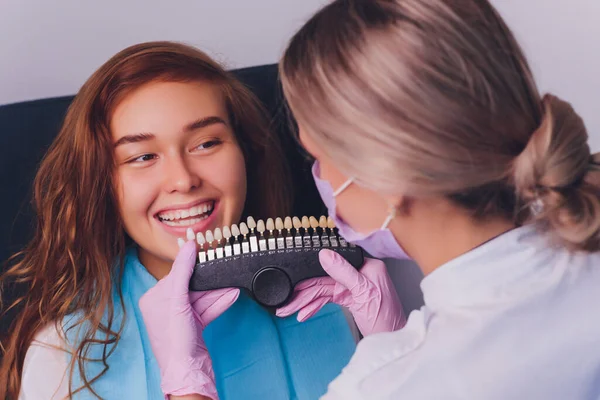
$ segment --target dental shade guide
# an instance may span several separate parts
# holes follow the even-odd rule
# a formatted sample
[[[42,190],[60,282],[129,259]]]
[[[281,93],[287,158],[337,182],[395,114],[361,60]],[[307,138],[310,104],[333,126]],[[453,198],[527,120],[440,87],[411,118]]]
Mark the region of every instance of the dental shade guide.
[[[218,228],[194,235],[200,247],[198,255],[199,260],[194,269],[190,283],[190,291],[203,291],[231,287],[236,287],[248,290],[257,302],[268,308],[280,307],[289,301],[297,284],[306,279],[327,275],[320,264],[318,254],[322,248],[327,247],[341,255],[358,270],[364,263],[363,251],[358,247],[342,247],[338,245],[342,240],[337,234],[332,220],[323,216],[318,219],[314,217],[269,218],[266,223],[261,219],[254,223],[254,219],[227,227]],[[248,235],[257,239],[257,247],[253,246],[248,240]]]
[[[338,247],[339,245],[338,238],[335,234],[335,224],[332,218],[328,216],[327,221],[327,227],[329,231],[329,241],[332,247]]]
[[[302,238],[300,234],[300,229],[302,226],[300,219],[297,217],[293,217],[292,221],[293,223],[293,227],[295,230],[294,241],[296,249],[297,248],[302,248]]]
[[[207,230],[205,233],[205,237],[207,242],[209,246],[209,248],[207,251],[207,257],[208,261],[211,261],[215,259],[215,251],[213,248],[214,237],[213,234],[211,230]]]
[[[311,243],[312,243],[309,232],[310,224],[309,218],[307,216],[303,216],[301,220],[302,227],[304,233],[302,241],[303,243],[303,247],[311,247]]]
[[[243,222],[241,222],[239,227],[240,231],[240,232],[243,236],[242,245],[242,253],[246,254],[250,252],[250,245],[247,236],[249,234],[249,230],[247,225]]]
[[[251,252],[256,252],[259,250],[257,236],[256,238],[255,231],[257,225],[253,217],[249,216],[247,219],[247,225],[250,230],[250,235],[249,239],[250,243],[250,248]]]
[[[277,239],[277,249],[284,249],[285,247],[285,239],[282,232],[284,228],[283,220],[279,217],[277,217],[275,221],[275,228],[276,228],[278,232]]]
[[[221,248],[221,241],[223,238],[222,234],[221,229],[217,227],[214,231],[214,237],[217,243],[216,244],[216,249],[215,247],[216,255],[216,259],[220,259],[224,257],[224,250],[222,246]]]
[[[273,230],[275,229],[274,222],[272,218],[268,218],[266,224],[266,228],[269,232],[269,236],[267,241],[269,250],[275,250],[276,248],[276,242],[275,238],[273,234]]]
[[[267,244],[267,242],[264,235],[266,229],[264,221],[260,219],[257,224],[257,233],[258,231],[260,235],[259,244],[259,250],[261,251],[265,251],[268,249]]]
[[[293,226],[292,220],[289,216],[285,218],[284,223],[284,227],[286,230],[285,240],[286,242],[286,248],[290,249],[294,247],[294,242],[291,230],[292,230]]]
[[[236,255],[240,255],[241,253],[241,246],[238,240],[238,239],[240,235],[240,231],[237,225],[238,224],[233,224],[231,228],[232,237],[234,238],[233,249],[233,254]]]
[[[204,250],[204,246],[206,242],[205,238],[202,232],[198,232],[196,236],[196,239],[200,249],[198,254],[199,258],[199,263],[203,263],[207,261],[207,256],[205,251]]]

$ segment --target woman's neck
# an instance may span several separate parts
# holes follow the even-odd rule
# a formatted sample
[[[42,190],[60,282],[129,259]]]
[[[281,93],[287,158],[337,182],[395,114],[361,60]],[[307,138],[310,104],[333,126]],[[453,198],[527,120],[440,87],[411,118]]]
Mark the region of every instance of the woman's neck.
[[[159,280],[166,276],[170,272],[172,265],[172,261],[166,260],[155,255],[151,253],[140,247],[138,247],[138,258],[141,263],[148,271],[148,272],[158,280]]]
[[[397,219],[390,228],[405,250],[417,262],[425,276],[439,267],[508,231],[515,228],[515,224],[505,218],[493,217],[477,220],[467,214],[459,208],[447,202],[433,204],[424,204],[414,207],[411,211],[412,215],[405,220]]]

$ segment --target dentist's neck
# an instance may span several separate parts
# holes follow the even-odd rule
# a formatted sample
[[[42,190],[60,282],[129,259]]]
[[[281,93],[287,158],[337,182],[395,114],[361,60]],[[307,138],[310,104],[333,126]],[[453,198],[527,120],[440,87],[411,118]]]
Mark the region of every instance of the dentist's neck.
[[[439,267],[508,231],[515,228],[514,223],[503,218],[493,217],[477,220],[468,215],[464,210],[445,200],[418,200],[412,205],[408,214],[399,216],[391,222],[389,228],[408,254],[414,259],[426,276]]]

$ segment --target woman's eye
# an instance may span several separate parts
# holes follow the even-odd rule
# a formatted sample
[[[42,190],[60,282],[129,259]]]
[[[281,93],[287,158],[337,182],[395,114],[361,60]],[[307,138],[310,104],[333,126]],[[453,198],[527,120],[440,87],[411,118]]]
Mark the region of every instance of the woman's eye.
[[[196,149],[201,150],[207,150],[212,148],[215,147],[221,143],[221,141],[219,140],[213,140],[209,141],[202,143],[196,147]]]
[[[150,161],[155,159],[156,157],[156,155],[152,154],[145,154],[137,158],[133,159],[128,162],[132,163],[140,163]]]

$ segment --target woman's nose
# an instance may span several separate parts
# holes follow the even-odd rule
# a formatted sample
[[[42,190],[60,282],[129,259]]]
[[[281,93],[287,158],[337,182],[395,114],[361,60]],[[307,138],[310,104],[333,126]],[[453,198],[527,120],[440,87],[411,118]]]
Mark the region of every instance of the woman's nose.
[[[197,188],[201,185],[201,180],[197,173],[195,173],[187,161],[182,158],[177,158],[168,160],[164,178],[165,189],[169,192],[181,192],[185,193]]]

